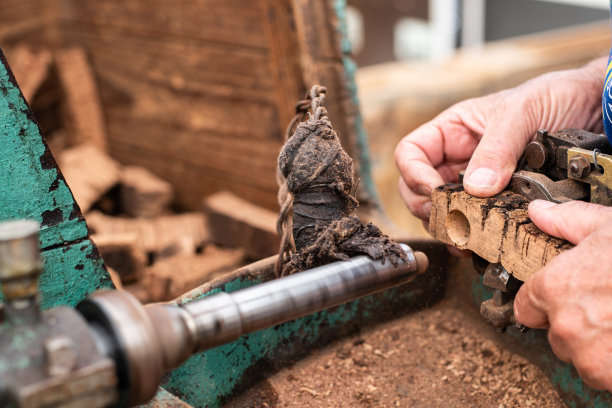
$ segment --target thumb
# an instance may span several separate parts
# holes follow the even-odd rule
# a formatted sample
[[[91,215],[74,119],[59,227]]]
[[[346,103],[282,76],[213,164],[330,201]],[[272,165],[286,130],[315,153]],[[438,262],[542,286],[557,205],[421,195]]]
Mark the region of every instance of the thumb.
[[[537,125],[532,119],[537,116],[532,111],[539,105],[531,102],[532,98],[530,94],[523,94],[512,90],[506,94],[504,99],[497,104],[490,116],[484,133],[467,167],[464,179],[465,190],[470,194],[480,197],[487,197],[498,193],[504,189],[509,182],[518,160],[521,156],[527,143],[531,140],[537,130]]]
[[[545,233],[560,238],[564,239],[574,244],[578,244],[583,239],[594,231],[606,222],[612,221],[612,208],[601,205],[579,201],[572,201],[561,204],[557,204],[543,200],[536,200],[531,202],[528,209],[530,218],[537,227]]]

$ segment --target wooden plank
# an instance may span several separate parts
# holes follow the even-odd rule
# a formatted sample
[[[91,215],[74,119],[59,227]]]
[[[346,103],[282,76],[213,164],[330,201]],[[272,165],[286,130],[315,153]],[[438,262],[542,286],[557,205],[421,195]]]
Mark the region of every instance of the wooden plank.
[[[104,121],[95,78],[90,66],[83,48],[74,47],[74,48],[58,50],[55,54],[55,63],[65,99],[67,114],[66,125],[70,144],[74,145],[82,143],[88,143],[104,151],[106,150],[106,135]]]
[[[168,211],[173,197],[172,185],[142,167],[129,166],[123,168],[120,177],[120,183],[121,207],[125,214],[134,217],[145,217],[149,218],[162,215]]]
[[[295,114],[295,103],[305,96],[307,89],[302,79],[299,55],[296,51],[299,46],[296,33],[287,29],[294,23],[293,11],[291,3],[285,0],[259,0],[262,8],[262,18],[268,44],[270,48],[270,55],[269,62],[275,81],[275,98],[279,115],[279,126],[281,130],[286,128]]]
[[[280,242],[280,238],[276,231],[276,223],[278,214],[264,208],[256,206],[227,191],[223,191],[203,199],[203,209],[206,214],[211,241],[219,245],[243,248],[248,256],[252,259],[260,259],[278,253]]]
[[[62,25],[62,32],[87,48],[92,57],[92,61],[98,74],[103,77],[108,73],[121,74],[129,78],[128,89],[134,86],[132,81],[149,83],[151,85],[169,87],[178,91],[199,92],[207,94],[214,91],[217,96],[231,96],[235,97],[247,95],[252,98],[273,101],[268,90],[274,86],[271,68],[268,63],[268,56],[265,50],[240,47],[235,47],[188,38],[178,38],[161,34],[142,34],[104,29],[96,26],[67,22]]]
[[[276,161],[281,141],[254,141],[246,135],[233,137],[204,131],[174,130],[172,144],[164,143],[167,139],[166,126],[157,125],[152,118],[150,123],[144,124],[115,122],[111,130],[112,134],[121,135],[133,134],[138,130],[149,137],[131,141],[129,137],[112,139],[111,149],[113,156],[123,162],[148,168],[173,184],[177,203],[186,208],[200,208],[201,198],[221,190],[230,189],[238,195],[259,205],[274,209],[278,208],[276,196],[278,188],[275,179]],[[140,153],[134,156],[135,148]]]
[[[520,195],[506,191],[489,198],[479,198],[469,195],[458,185],[447,185],[432,191],[432,210],[430,218],[429,230],[433,237],[447,244],[453,245],[461,249],[469,249],[491,263],[499,263],[518,279],[524,282],[557,255],[574,246],[567,242],[547,235],[540,231],[530,220],[527,213],[527,201]]]
[[[120,178],[120,168],[119,164],[101,151],[96,147],[89,144],[82,144],[62,152],[58,160],[63,173],[74,196],[82,211],[87,211],[105,193],[118,183]]]
[[[84,22],[88,24],[101,26],[109,30],[125,31],[130,30],[145,33],[160,34],[185,38],[197,38],[227,44],[235,44],[252,47],[266,48],[266,42],[258,7],[253,7],[241,0],[207,1],[176,1],[170,8],[165,0],[153,0],[145,2],[127,2],[119,0],[101,2],[85,2],[77,0],[66,0],[60,16],[61,20]]]

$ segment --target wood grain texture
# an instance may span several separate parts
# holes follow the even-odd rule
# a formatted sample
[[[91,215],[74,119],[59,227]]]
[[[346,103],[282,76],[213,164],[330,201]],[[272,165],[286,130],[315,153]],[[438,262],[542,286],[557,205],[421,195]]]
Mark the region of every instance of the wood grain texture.
[[[462,249],[468,249],[492,263],[499,263],[518,279],[524,282],[557,255],[574,246],[566,241],[549,236],[538,229],[530,220],[527,213],[527,202],[522,196],[509,192],[503,192],[491,198],[480,198],[469,195],[459,185],[446,185],[432,191],[432,210],[430,218],[429,231],[434,238]]]
[[[221,190],[229,190],[251,202],[277,210],[275,171],[284,131],[297,101],[313,83],[320,82],[329,89],[328,106],[331,118],[348,150],[352,150],[353,130],[350,116],[357,112],[347,97],[343,59],[332,1],[293,2],[284,0],[230,1],[208,0],[193,1],[181,0],[168,7],[163,1],[144,2],[86,2],[63,0],[58,11],[57,23],[65,43],[86,48],[99,83],[106,119],[110,153],[122,163],[143,166],[172,183],[176,191],[176,202],[181,208],[198,209],[203,197]],[[311,61],[305,58],[306,52],[317,52]],[[306,25],[316,26],[315,30],[305,29]]]

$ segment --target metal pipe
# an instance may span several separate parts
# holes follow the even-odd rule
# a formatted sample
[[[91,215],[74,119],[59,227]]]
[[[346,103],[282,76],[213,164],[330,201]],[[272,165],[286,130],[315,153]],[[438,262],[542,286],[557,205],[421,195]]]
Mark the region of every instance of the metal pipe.
[[[347,261],[333,263],[232,293],[219,293],[199,301],[192,302],[181,306],[193,320],[196,331],[197,350],[202,351],[232,341],[245,334],[269,327],[347,302],[412,280],[417,274],[417,261],[413,252],[404,244],[408,262],[395,267],[388,262],[374,261],[366,256],[358,256]]]
[[[230,293],[219,293],[184,305],[154,304],[143,307],[134,297],[123,291],[111,291],[99,292],[76,307],[92,326],[96,324],[98,337],[102,327],[105,338],[99,338],[98,343],[112,342],[102,347],[117,364],[121,402],[118,406],[135,405],[148,401],[154,395],[163,373],[180,365],[192,354],[230,342],[245,334],[269,327],[335,306],[412,280],[419,273],[427,269],[428,261],[424,254],[412,251],[408,246],[402,245],[408,261],[395,267],[388,262],[375,261],[365,256],[356,257],[346,261],[334,263]]]

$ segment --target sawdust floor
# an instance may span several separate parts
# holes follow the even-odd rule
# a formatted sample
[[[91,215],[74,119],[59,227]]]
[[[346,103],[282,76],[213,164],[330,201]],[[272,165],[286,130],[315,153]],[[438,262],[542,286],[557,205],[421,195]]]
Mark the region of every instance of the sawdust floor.
[[[424,407],[566,407],[541,371],[527,360],[498,345],[495,336],[502,336],[481,321],[476,311],[460,307],[454,300],[445,300],[432,308],[370,328],[355,336],[341,340],[325,348],[313,352],[313,354],[258,384],[228,403],[225,407]]]

